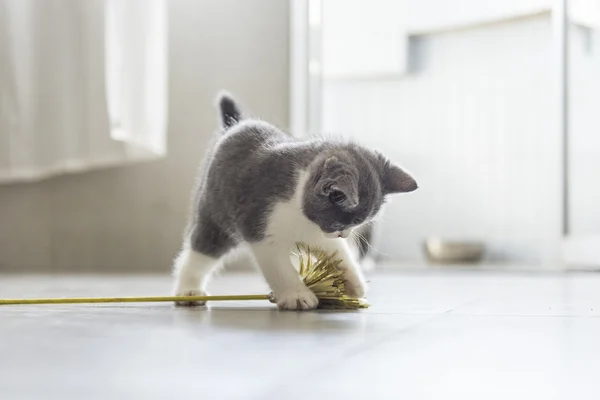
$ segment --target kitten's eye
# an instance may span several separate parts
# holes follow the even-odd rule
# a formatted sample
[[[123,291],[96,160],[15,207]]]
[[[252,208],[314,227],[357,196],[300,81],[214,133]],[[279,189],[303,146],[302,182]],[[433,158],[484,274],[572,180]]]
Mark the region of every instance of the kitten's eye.
[[[355,217],[352,221],[353,225],[357,225],[361,224],[364,220],[364,219],[359,217]]]
[[[343,192],[335,190],[333,190],[329,195],[329,200],[332,204],[336,204],[336,205],[340,204],[346,200],[346,196]]]

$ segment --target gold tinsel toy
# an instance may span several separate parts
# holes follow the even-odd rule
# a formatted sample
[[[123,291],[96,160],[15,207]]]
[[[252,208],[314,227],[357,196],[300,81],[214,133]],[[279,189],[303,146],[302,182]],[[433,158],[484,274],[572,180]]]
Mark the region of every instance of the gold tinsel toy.
[[[336,259],[336,254],[329,254],[320,249],[312,248],[303,244],[298,244],[295,254],[298,258],[299,273],[307,287],[314,293],[319,300],[318,308],[334,310],[353,310],[369,307],[368,303],[363,299],[355,298],[349,295],[343,276],[343,271],[338,268],[342,260]],[[58,298],[0,299],[0,305],[33,304],[73,304],[108,303],[159,302],[194,301],[258,300],[268,300],[275,304],[276,300],[272,294],[244,295],[192,296],[166,296],[132,297],[80,298]]]

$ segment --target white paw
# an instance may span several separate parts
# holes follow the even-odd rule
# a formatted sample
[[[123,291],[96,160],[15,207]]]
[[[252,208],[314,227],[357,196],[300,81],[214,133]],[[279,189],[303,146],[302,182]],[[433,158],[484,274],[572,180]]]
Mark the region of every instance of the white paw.
[[[359,275],[352,270],[346,270],[344,274],[346,286],[348,290],[348,294],[352,297],[359,298],[364,298],[366,294],[367,290],[367,284],[363,277]]]
[[[369,272],[374,270],[376,266],[376,264],[375,260],[371,257],[366,256],[360,263],[361,267],[364,272]]]
[[[208,294],[207,293],[201,290],[197,289],[193,289],[191,290],[182,290],[177,292],[175,296],[205,296]],[[206,304],[206,302],[204,301],[177,301],[175,304],[179,306],[186,306],[190,307],[197,306],[202,306]]]
[[[277,301],[277,305],[279,309],[286,310],[295,310],[299,309],[306,310],[315,309],[318,304],[318,300],[314,293],[309,290],[300,291],[294,290],[292,291],[286,291],[280,294],[275,296]]]

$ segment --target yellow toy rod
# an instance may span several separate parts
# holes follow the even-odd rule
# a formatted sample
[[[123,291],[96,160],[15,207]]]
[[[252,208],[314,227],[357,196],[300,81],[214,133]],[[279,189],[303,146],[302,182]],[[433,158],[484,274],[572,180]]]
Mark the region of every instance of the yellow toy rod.
[[[20,299],[0,299],[0,305],[55,304],[79,304],[102,303],[142,303],[153,302],[206,301],[264,300],[268,300],[272,301],[272,296],[268,294],[258,294],[254,295],[227,295],[205,296],[157,296],[135,297],[94,297],[62,298],[42,298]]]

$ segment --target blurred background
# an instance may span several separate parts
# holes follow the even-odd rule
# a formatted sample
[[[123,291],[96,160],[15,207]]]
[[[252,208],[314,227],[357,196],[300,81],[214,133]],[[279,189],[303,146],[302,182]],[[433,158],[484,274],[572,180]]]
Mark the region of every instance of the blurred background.
[[[218,89],[234,92],[249,112],[297,135],[320,133],[345,136],[379,149],[413,173],[421,186],[417,192],[394,198],[377,224],[372,246],[380,268],[441,268],[426,256],[425,243],[437,254],[458,255],[452,264],[484,269],[563,270],[600,268],[600,111],[600,1],[596,0],[340,0],[184,0],[133,2],[90,0],[0,0],[0,272],[167,272],[180,243],[197,168],[218,124],[213,102]],[[461,256],[474,245],[472,261]]]

